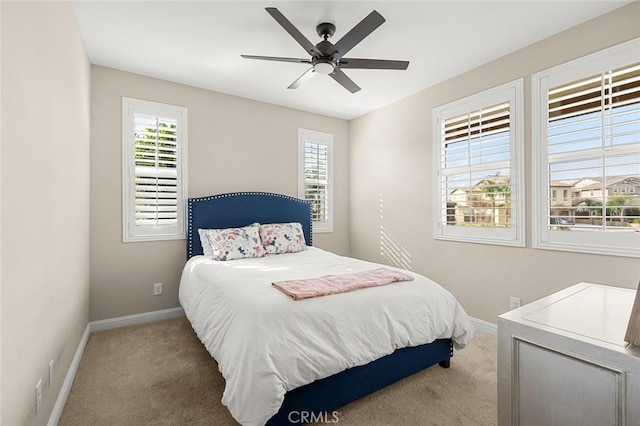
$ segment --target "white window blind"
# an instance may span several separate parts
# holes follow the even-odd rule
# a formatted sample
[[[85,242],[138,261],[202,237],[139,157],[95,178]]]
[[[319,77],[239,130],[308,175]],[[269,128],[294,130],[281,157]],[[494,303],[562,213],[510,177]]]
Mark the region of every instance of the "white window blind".
[[[134,148],[135,164],[135,226],[150,226],[159,227],[163,225],[176,225],[178,220],[178,185],[176,120],[163,117],[135,114],[134,118],[135,126],[135,144]]]
[[[312,220],[315,221],[325,222],[328,218],[328,186],[329,182],[328,177],[329,170],[328,165],[328,147],[326,144],[314,142],[305,142],[305,162],[304,166],[305,170],[305,176],[304,199],[309,200],[312,205]]]
[[[169,105],[137,100],[123,97],[123,160],[124,164],[123,195],[124,241],[133,241],[180,238],[184,238],[184,204],[186,189],[184,160],[186,153],[186,109]]]
[[[534,96],[540,97],[538,123],[541,139],[536,167],[541,185],[536,192],[538,197],[537,245],[543,248],[632,256],[640,256],[640,147],[640,47],[636,41],[635,53],[628,45],[610,49],[538,74],[534,78],[535,87]]]
[[[435,182],[437,224],[435,232],[436,238],[498,244],[520,245],[524,242],[520,226],[522,220],[520,194],[521,127],[517,123],[521,120],[522,84],[521,80],[434,109],[436,171]]]
[[[448,225],[463,224],[469,226],[511,227],[511,214],[509,201],[511,197],[510,172],[510,113],[509,102],[472,111],[461,116],[443,120],[441,139],[441,195],[443,202],[441,206],[441,215]]]
[[[310,202],[314,232],[331,232],[333,227],[332,220],[332,145],[333,135],[299,128],[299,144],[300,168],[299,197]]]

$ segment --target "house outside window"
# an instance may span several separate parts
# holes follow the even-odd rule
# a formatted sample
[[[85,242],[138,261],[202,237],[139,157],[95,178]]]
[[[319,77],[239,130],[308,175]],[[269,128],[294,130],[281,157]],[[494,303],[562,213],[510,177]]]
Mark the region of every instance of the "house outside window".
[[[522,161],[523,157],[523,82],[521,79],[436,108],[433,112],[434,132],[434,164],[435,224],[434,235],[436,239],[504,245],[523,246],[525,242],[524,229],[524,210]]]
[[[533,144],[534,246],[539,248],[636,257],[640,257],[640,197],[637,190],[640,186],[640,38],[532,75],[533,121]],[[553,188],[558,185],[565,185],[572,197],[562,200],[553,196]]]
[[[123,154],[123,242],[181,239],[185,237],[185,203],[187,195],[186,170],[187,140],[187,108],[124,97],[122,103],[123,117],[122,121],[123,135],[122,140]]]
[[[312,224],[314,233],[333,232],[333,134],[304,129],[298,129],[298,146],[299,168],[298,197],[311,203]]]

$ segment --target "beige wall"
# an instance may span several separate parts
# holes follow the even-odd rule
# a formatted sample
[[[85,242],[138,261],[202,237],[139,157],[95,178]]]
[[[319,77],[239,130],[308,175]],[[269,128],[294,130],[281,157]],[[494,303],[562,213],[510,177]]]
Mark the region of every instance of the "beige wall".
[[[237,191],[268,191],[297,196],[297,128],[305,128],[334,134],[335,221],[333,233],[314,235],[314,245],[343,254],[349,254],[348,175],[348,149],[349,122],[341,120],[267,104],[98,66],[92,66],[91,107],[91,321],[178,307],[177,295],[180,273],[185,261],[185,240],[122,243],[121,176],[121,100],[124,96],[188,107],[188,191],[190,197]],[[153,282],[164,282],[164,295],[152,296]]]
[[[1,168],[2,238],[1,242],[2,320],[2,416],[0,423],[4,425],[41,425],[46,424],[82,335],[88,323],[89,280],[89,147],[90,68],[81,39],[71,3],[2,2],[2,148]],[[35,414],[35,387],[39,378],[43,380],[43,403],[41,412]],[[48,388],[48,363],[52,358],[55,363],[56,376],[52,387]]]
[[[0,242],[0,423],[2,422],[2,348],[2,274],[2,244]],[[0,101],[0,241],[2,241],[2,174],[1,170],[2,158],[2,102]],[[0,2],[0,99],[2,99],[2,56],[1,52],[2,40],[2,5]]]
[[[628,258],[590,255],[531,249],[531,193],[527,190],[527,248],[514,248],[486,245],[440,241],[433,240],[432,159],[432,108],[524,76],[525,81],[526,153],[526,188],[531,188],[530,74],[636,37],[640,36],[640,1],[630,5],[449,80],[398,102],[352,121],[350,137],[350,176],[351,254],[356,257],[390,263],[392,258],[400,258],[414,270],[429,276],[450,290],[461,302],[471,316],[493,323],[497,323],[497,316],[509,309],[509,296],[519,296],[526,303],[580,281],[588,281],[636,289],[640,273],[640,260]]]

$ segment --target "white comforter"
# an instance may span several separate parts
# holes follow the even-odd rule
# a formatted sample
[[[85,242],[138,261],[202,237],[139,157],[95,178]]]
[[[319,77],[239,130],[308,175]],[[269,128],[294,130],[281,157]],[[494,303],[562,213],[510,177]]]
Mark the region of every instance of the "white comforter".
[[[279,410],[286,392],[354,366],[362,365],[391,353],[398,348],[428,343],[439,338],[452,338],[457,349],[464,347],[472,337],[473,328],[465,312],[452,295],[433,281],[414,273],[415,281],[397,283],[340,294],[296,301],[270,285],[274,281],[309,278],[369,270],[380,265],[340,256],[310,246],[305,252],[220,262],[197,256],[190,259],[185,266],[180,285],[179,298],[187,316],[200,339],[216,360],[226,383],[222,401],[241,425],[262,425]]]

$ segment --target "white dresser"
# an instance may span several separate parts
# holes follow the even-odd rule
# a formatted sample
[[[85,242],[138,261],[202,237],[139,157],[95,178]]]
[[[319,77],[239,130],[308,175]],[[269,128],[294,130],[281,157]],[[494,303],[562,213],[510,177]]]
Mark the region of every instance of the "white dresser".
[[[579,283],[559,292],[501,315],[498,320],[498,426],[609,426],[640,426],[640,348],[629,346],[623,341],[636,291],[622,288],[585,283]]]

